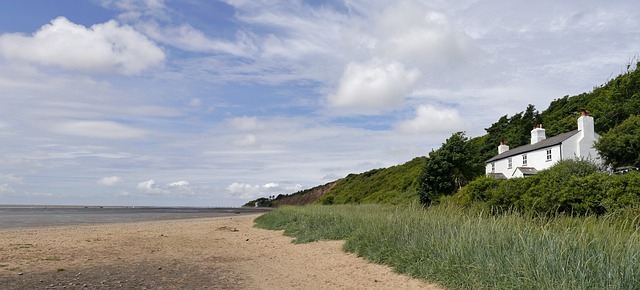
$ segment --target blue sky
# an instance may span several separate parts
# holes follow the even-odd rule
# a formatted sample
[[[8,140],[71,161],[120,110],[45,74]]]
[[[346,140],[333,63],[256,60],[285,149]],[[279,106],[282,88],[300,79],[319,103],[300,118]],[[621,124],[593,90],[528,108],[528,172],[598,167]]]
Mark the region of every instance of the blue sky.
[[[640,48],[640,10],[634,1],[427,1],[411,0],[395,1],[159,0],[129,0],[59,1],[26,0],[0,2],[0,204],[180,205],[191,206],[238,206],[253,198],[293,192],[332,181],[345,175],[403,163],[438,147],[454,131],[466,131],[469,137],[478,136],[500,116],[521,111],[530,103],[542,110],[555,98],[586,92],[621,73]]]

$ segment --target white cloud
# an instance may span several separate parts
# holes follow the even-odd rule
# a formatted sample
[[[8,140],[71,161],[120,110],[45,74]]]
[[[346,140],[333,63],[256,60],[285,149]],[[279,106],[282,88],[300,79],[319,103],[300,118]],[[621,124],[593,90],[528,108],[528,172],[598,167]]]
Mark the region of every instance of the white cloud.
[[[265,188],[275,188],[279,187],[279,184],[275,183],[268,183],[262,186]]]
[[[119,19],[133,21],[140,19],[142,17],[150,17],[162,19],[168,19],[167,8],[164,0],[99,0],[100,4],[105,7],[123,11],[118,17]]]
[[[232,193],[240,193],[248,191],[255,191],[260,189],[260,186],[257,185],[253,186],[249,184],[243,183],[234,182],[227,187],[227,190]]]
[[[152,179],[153,180],[149,180],[138,183],[137,188],[139,190],[148,194],[166,194],[169,192],[168,191],[162,188]]]
[[[388,6],[375,21],[375,34],[378,40],[376,47],[380,56],[416,65],[422,69],[436,71],[436,69],[449,68],[454,64],[464,63],[473,51],[471,39],[463,33],[456,31],[445,14],[430,10],[420,2],[403,0]]]
[[[163,27],[155,22],[142,23],[137,26],[147,35],[158,42],[165,43],[183,50],[198,52],[210,52],[208,53],[221,52],[238,56],[249,56],[255,53],[257,49],[249,34],[240,31],[236,33],[236,41],[232,42],[213,39],[209,38],[201,31],[196,29],[188,24],[183,24],[179,26],[167,27]]]
[[[457,111],[453,109],[438,108],[428,105],[422,105],[416,108],[415,117],[414,119],[405,121],[398,124],[396,128],[401,131],[407,133],[435,133],[452,132],[457,130],[461,130],[464,126],[464,122]]]
[[[285,194],[290,194],[298,191],[302,189],[302,185],[298,184],[282,185],[277,183],[271,182],[261,185],[250,185],[252,184],[234,182],[226,188],[229,193],[234,196],[238,198],[245,199],[253,199],[259,197],[263,197],[272,195]]]
[[[145,36],[127,25],[120,25],[114,20],[94,25],[89,28],[71,22],[63,17],[58,17],[42,27],[30,36],[17,33],[6,34],[0,35],[0,55],[9,60],[82,71],[87,72],[115,72],[129,75],[139,73],[147,68],[161,64],[165,58],[164,52]]]
[[[74,121],[72,122],[65,122],[54,125],[52,129],[54,132],[69,135],[98,138],[109,139],[122,139],[139,138],[148,134],[148,131],[120,124],[116,122],[108,121]]]
[[[167,186],[172,187],[185,187],[189,186],[190,183],[187,181],[176,181],[178,182],[173,182],[168,184]]]
[[[386,63],[378,60],[374,60],[363,64],[353,62],[348,64],[341,79],[336,93],[329,95],[328,100],[331,106],[339,108],[343,107],[357,110],[362,112],[382,110],[397,107],[403,104],[405,96],[411,93],[416,82],[420,74],[418,70],[414,69],[407,69],[401,63],[395,62]]]
[[[98,180],[97,183],[101,185],[108,186],[113,186],[121,183],[124,181],[123,178],[116,176],[107,176],[109,177],[104,177]]]

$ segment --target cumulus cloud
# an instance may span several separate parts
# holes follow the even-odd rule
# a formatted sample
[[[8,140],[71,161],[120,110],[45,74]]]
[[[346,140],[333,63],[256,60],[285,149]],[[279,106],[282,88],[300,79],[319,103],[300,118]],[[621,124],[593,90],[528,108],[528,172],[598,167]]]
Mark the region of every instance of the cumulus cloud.
[[[190,183],[187,181],[176,181],[178,182],[173,182],[168,184],[169,187],[185,187],[189,186]]]
[[[302,189],[302,185],[298,184],[292,184],[284,185],[277,183],[271,182],[261,185],[253,185],[245,183],[234,182],[226,188],[229,193],[234,196],[243,199],[251,199],[263,196],[267,196],[281,194],[288,194],[296,192]]]
[[[89,28],[71,22],[63,17],[58,17],[42,27],[30,36],[18,33],[12,33],[0,35],[0,55],[8,60],[48,66],[56,66],[61,68],[86,72],[97,72],[120,73],[129,75],[139,73],[147,68],[161,64],[165,58],[165,53],[145,36],[127,25],[121,25],[112,20],[101,24],[94,25]]]
[[[473,46],[470,37],[454,28],[446,15],[429,9],[423,4],[417,1],[410,1],[405,0],[395,2],[384,9],[380,16],[375,19],[375,34],[379,40],[376,46],[378,55],[416,65],[423,69],[429,69],[448,67],[457,64],[464,63],[473,52]]]
[[[65,122],[54,125],[52,129],[54,132],[69,135],[88,137],[107,139],[123,139],[138,138],[142,137],[148,133],[146,130],[140,129],[110,121],[73,121],[71,122]]]
[[[228,186],[227,187],[227,191],[235,195],[237,194],[244,195],[248,194],[253,195],[260,192],[260,186],[258,185],[250,185],[250,184],[234,182]]]
[[[148,194],[165,194],[169,192],[160,186],[152,179],[153,180],[149,180],[138,183],[137,188],[139,190]]]
[[[415,117],[414,119],[405,121],[398,124],[396,128],[401,131],[407,133],[434,133],[451,132],[462,129],[464,123],[458,112],[453,109],[438,108],[428,105],[422,105],[416,108]]]
[[[114,186],[123,182],[124,181],[123,178],[116,176],[107,176],[109,177],[104,177],[98,180],[97,183],[98,184],[106,186]]]
[[[376,60],[365,63],[361,63],[351,62],[346,66],[336,93],[329,95],[328,99],[330,106],[341,108],[362,109],[363,112],[372,110],[378,110],[387,109],[390,107],[397,107],[403,104],[404,97],[412,92],[415,83],[420,75],[419,71],[415,69],[408,69],[402,64],[398,62],[384,62],[379,60]]]

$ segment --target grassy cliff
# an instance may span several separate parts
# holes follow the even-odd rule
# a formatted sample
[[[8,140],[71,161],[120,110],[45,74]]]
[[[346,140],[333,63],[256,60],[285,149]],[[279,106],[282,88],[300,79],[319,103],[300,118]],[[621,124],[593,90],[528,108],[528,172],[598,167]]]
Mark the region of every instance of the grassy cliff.
[[[303,205],[316,203],[329,204],[355,204],[372,203],[405,204],[419,201],[417,193],[418,177],[427,161],[427,157],[418,157],[406,163],[388,168],[375,169],[359,174],[351,174],[346,177],[327,184],[304,190],[291,194],[283,194],[271,199],[267,198],[261,198],[247,202],[244,206],[251,206],[276,207],[284,205]]]
[[[344,178],[337,181],[336,186],[320,199],[320,203],[327,204],[354,204],[375,203],[398,204],[410,203],[419,200],[417,193],[418,181],[418,177],[427,161],[427,157],[417,157],[407,163],[387,168],[371,170],[360,174],[351,174]]]

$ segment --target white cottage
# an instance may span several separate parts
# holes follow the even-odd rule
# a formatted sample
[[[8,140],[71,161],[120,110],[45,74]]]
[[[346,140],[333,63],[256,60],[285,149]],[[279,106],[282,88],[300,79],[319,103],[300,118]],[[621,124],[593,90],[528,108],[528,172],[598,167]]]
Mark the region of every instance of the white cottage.
[[[486,161],[486,174],[503,179],[517,177],[523,177],[536,174],[538,171],[546,169],[552,166],[561,160],[578,158],[590,160],[596,160],[599,162],[600,158],[597,151],[593,146],[600,137],[594,130],[594,119],[589,115],[587,111],[583,110],[579,119],[578,117],[578,130],[573,131],[546,138],[545,131],[540,124],[531,131],[531,143],[517,148],[511,149],[503,141],[498,147],[498,155]]]

